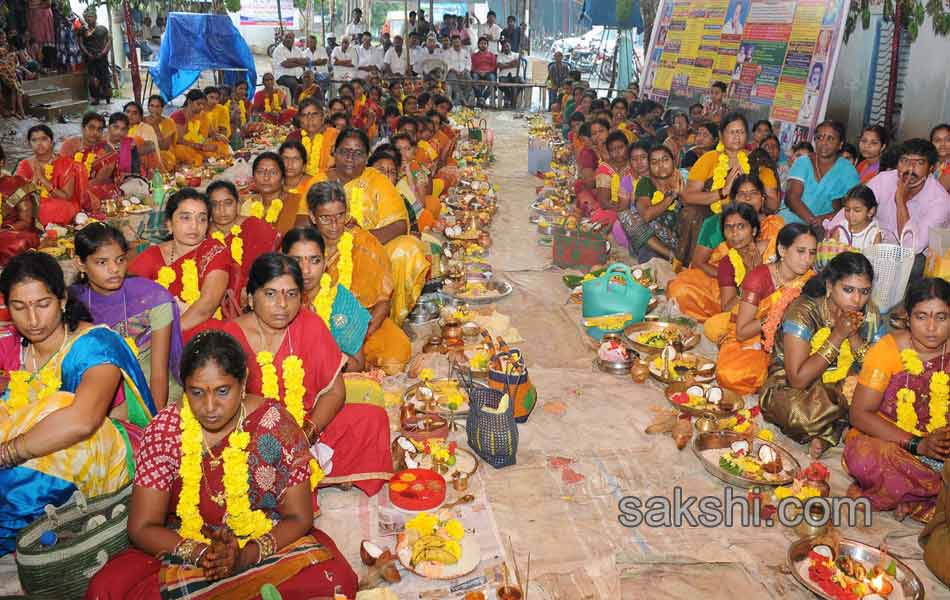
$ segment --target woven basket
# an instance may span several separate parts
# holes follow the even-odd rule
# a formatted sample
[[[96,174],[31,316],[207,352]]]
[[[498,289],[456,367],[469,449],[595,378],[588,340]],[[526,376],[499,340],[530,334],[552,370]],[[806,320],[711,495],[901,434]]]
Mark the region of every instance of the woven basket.
[[[910,232],[912,236],[911,246],[904,246],[902,237],[900,244],[886,244],[882,243],[874,244],[865,249],[864,253],[874,268],[874,278],[872,294],[872,299],[882,314],[888,313],[903,300],[914,264],[915,258],[916,234],[908,228],[904,233]]]
[[[24,529],[17,535],[16,560],[21,586],[32,600],[63,600],[83,598],[90,579],[111,558],[129,546],[127,532],[128,506],[131,499],[132,483],[113,493],[97,497],[87,501],[81,492],[75,492],[72,498],[61,507],[45,506],[46,514]],[[46,531],[54,531],[61,539],[70,534],[76,536],[61,540],[51,547],[42,546],[38,539]],[[86,522],[97,515],[103,515],[107,521],[85,532]]]
[[[469,412],[466,419],[466,428],[468,444],[485,462],[496,468],[500,468],[515,464],[518,442],[518,431],[513,412],[513,404],[507,394],[473,383],[470,370],[467,377],[463,379],[469,399]]]

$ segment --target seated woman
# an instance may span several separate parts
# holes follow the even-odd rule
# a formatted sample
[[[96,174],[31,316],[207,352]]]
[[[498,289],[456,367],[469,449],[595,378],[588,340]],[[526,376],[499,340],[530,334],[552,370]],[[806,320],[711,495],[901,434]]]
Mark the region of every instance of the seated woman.
[[[837,444],[846,423],[847,405],[841,391],[841,384],[855,367],[859,368],[868,350],[883,334],[883,326],[877,308],[869,301],[873,282],[873,267],[862,254],[844,252],[832,259],[824,270],[805,284],[802,295],[791,303],[784,315],[781,335],[776,334],[769,373],[760,402],[764,418],[780,427],[785,434],[801,444],[809,444],[809,455],[817,460],[828,447]],[[801,254],[815,252],[810,245],[807,249],[793,248],[793,252]]]
[[[345,286],[373,316],[367,330],[364,351],[369,366],[383,368],[389,375],[401,371],[412,356],[411,342],[405,332],[390,318],[391,310],[390,306],[394,285],[389,256],[376,238],[358,225],[349,208],[343,187],[334,182],[314,184],[308,196],[311,218],[325,243],[326,272],[330,275],[332,283]]]
[[[596,222],[604,224],[608,229],[612,228],[617,218],[618,213],[629,208],[629,203],[625,206],[621,203],[620,194],[621,181],[630,169],[627,138],[622,132],[614,131],[608,135],[605,145],[607,153],[607,159],[599,164],[595,174],[595,192],[598,208],[591,213],[590,218]]]
[[[255,356],[256,360],[248,365],[249,371],[246,388],[249,393],[280,401],[303,427],[319,465],[312,484],[321,478],[320,470],[331,479],[324,483],[353,483],[370,496],[375,495],[391,476],[392,464],[388,419],[379,393],[375,401],[361,400],[345,404],[346,390],[341,373],[348,360],[341,352],[321,317],[311,310],[301,309],[304,295],[302,274],[296,260],[283,254],[271,253],[260,256],[252,267],[246,290],[252,312],[219,326],[238,340],[248,356]],[[293,397],[295,386],[303,386],[302,396]],[[301,381],[294,384],[294,370]]]
[[[285,174],[283,182],[283,189],[286,202],[296,205],[296,224],[301,225],[308,221],[308,210],[306,202],[306,194],[312,184],[318,181],[325,180],[325,174],[320,172],[315,176],[309,175],[305,169],[309,156],[306,149],[300,141],[286,141],[278,148],[278,153],[282,160],[285,168]]]
[[[667,297],[676,301],[680,310],[689,317],[701,322],[727,309],[723,308],[716,279],[720,263],[730,249],[723,231],[722,214],[709,216],[704,222],[694,249],[690,268],[680,272],[668,285]],[[736,178],[730,191],[730,203],[735,204],[748,204],[754,208],[759,224],[755,239],[764,262],[775,255],[776,238],[782,226],[782,219],[775,215],[763,215],[762,210],[764,205],[765,187],[755,175],[742,174]]]
[[[70,294],[85,304],[97,324],[104,324],[121,335],[130,345],[147,382],[154,404],[159,410],[168,404],[169,400],[176,401],[181,395],[177,372],[182,346],[179,307],[169,292],[153,281],[140,277],[127,277],[128,265],[127,260],[128,244],[123,234],[113,226],[102,222],[95,222],[76,232],[74,264],[79,272],[78,282],[69,288]]]
[[[181,365],[186,394],[182,402],[167,406],[146,431],[144,442],[136,457],[136,474],[129,513],[128,532],[132,547],[113,557],[91,580],[85,596],[91,600],[252,597],[267,583],[274,585],[284,598],[332,597],[336,588],[350,597],[356,594],[357,577],[329,536],[313,527],[308,444],[307,437],[281,403],[245,393],[249,362],[237,340],[222,332],[210,331],[198,335],[184,349]],[[267,477],[251,475],[250,466],[268,471]]]
[[[677,209],[681,207],[679,195],[683,188],[682,176],[676,170],[671,151],[665,146],[653,146],[648,153],[642,150],[644,143],[638,142],[632,146],[631,157],[636,152],[644,154],[636,160],[640,163],[648,161],[648,173],[635,179],[633,173],[626,175],[621,183],[621,203],[626,203],[627,193],[634,200],[619,213],[618,221],[621,226],[624,240],[631,255],[643,262],[655,257],[661,257],[668,260],[672,259],[676,243],[675,233],[676,229]]]
[[[286,92],[276,86],[273,73],[265,73],[262,78],[263,88],[255,93],[252,103],[252,113],[267,122],[284,125],[291,122],[296,113]]]
[[[721,214],[722,206],[737,176],[751,173],[751,166],[745,149],[748,138],[748,123],[743,113],[733,112],[722,118],[720,130],[720,141],[716,149],[706,152],[690,169],[685,190],[682,195],[684,206],[678,217],[678,239],[677,258],[685,264],[689,262],[703,222],[712,214]],[[761,168],[757,173],[765,188],[765,212],[775,212],[779,206],[778,186],[774,172],[767,168]]]
[[[282,252],[295,259],[300,267],[303,279],[303,306],[317,313],[329,329],[339,347],[348,360],[344,371],[357,372],[364,370],[365,362],[363,346],[372,316],[349,290],[338,282],[334,288],[330,275],[326,273],[325,243],[317,230],[312,228],[295,228],[284,236],[281,245]]]
[[[769,357],[778,327],[789,304],[799,296],[804,285],[811,278],[817,243],[816,235],[809,227],[799,224],[782,228],[778,236],[776,254],[767,257],[772,261],[748,270],[741,283],[737,303],[727,312],[720,313],[707,320],[704,329],[707,338],[720,347],[717,362],[717,378],[723,387],[743,395],[759,391],[768,376]]]
[[[690,169],[705,153],[715,149],[718,144],[718,125],[714,123],[697,123],[694,128],[694,143],[684,154],[678,166],[683,169]]]
[[[908,286],[905,305],[910,329],[885,335],[868,352],[858,380],[850,410],[851,428],[845,438],[843,461],[845,468],[856,481],[848,491],[849,496],[868,498],[874,510],[884,511],[894,510],[898,519],[908,516],[925,523],[933,516],[936,498],[942,488],[941,473],[944,463],[950,456],[947,415],[950,386],[948,379],[950,328],[950,284],[941,279],[917,279]]]
[[[577,153],[575,160],[577,173],[574,188],[577,210],[581,216],[590,216],[599,206],[596,196],[596,173],[601,161],[606,160],[607,152],[605,146],[610,129],[609,121],[599,119],[583,125],[579,128],[579,132],[581,149]]]
[[[0,231],[0,267],[4,266],[13,257],[39,245],[40,241],[40,232],[37,228],[36,216],[38,209],[35,186],[29,181],[21,177],[13,175],[0,176],[0,215],[3,227]]]
[[[143,120],[144,116],[142,106],[137,102],[133,101],[125,104],[123,109],[129,121],[128,136],[134,140],[142,165],[145,177],[150,178],[155,170],[163,171],[160,154],[158,135],[154,128]]]
[[[414,235],[418,234],[417,214],[414,206],[415,196],[411,191],[405,191],[399,187],[399,178],[402,166],[400,154],[390,143],[377,145],[368,161],[368,166],[382,173],[395,186],[403,201],[409,220],[409,231]]]
[[[307,175],[314,176],[324,172],[333,165],[333,150],[338,132],[335,128],[328,126],[325,121],[325,111],[320,102],[315,98],[307,98],[300,103],[297,116],[302,128],[293,131],[287,135],[286,141],[300,141],[306,150],[307,160],[305,170]]]
[[[252,216],[263,220],[282,234],[293,228],[298,217],[300,201],[296,194],[288,193],[284,185],[286,170],[284,162],[280,155],[274,152],[268,151],[259,154],[252,163],[253,186],[254,194],[247,194],[240,207],[240,216]]]
[[[416,147],[411,136],[406,133],[398,133],[391,136],[390,141],[399,153],[401,157],[401,173],[396,188],[404,198],[411,198],[411,205],[416,217],[416,222],[420,231],[428,231],[440,216],[442,203],[438,197],[433,194],[433,189],[428,170],[414,159]]]
[[[178,162],[196,167],[201,166],[207,158],[226,158],[230,156],[231,152],[228,140],[222,139],[221,135],[211,129],[210,123],[205,113],[206,101],[204,94],[200,90],[192,89],[187,92],[183,108],[172,113],[171,117],[176,127],[176,136],[173,151]]]
[[[142,162],[135,141],[128,136],[129,120],[125,113],[113,113],[109,118],[108,125],[102,147],[102,152],[98,153],[90,169],[88,191],[91,206],[95,209],[101,206],[103,200],[110,198],[120,198],[123,194],[119,186],[131,175],[143,176],[144,172]]]
[[[170,196],[165,206],[165,225],[171,233],[171,239],[150,247],[135,258],[129,269],[131,273],[157,282],[174,296],[181,312],[181,329],[186,340],[190,330],[212,318],[221,318],[221,305],[228,287],[231,259],[226,248],[218,241],[207,237],[211,205],[207,196],[191,188],[184,188]]]
[[[81,201],[88,178],[88,171],[82,162],[76,162],[72,156],[55,156],[53,132],[48,126],[42,124],[31,127],[27,133],[27,139],[33,153],[32,157],[20,161],[14,174],[34,184],[39,196],[39,204],[36,218],[43,227],[49,224],[65,225],[70,224],[81,209]],[[96,114],[96,122],[101,123],[102,119]]]
[[[395,186],[382,174],[366,165],[369,153],[369,141],[362,131],[351,128],[341,132],[337,139],[335,154],[336,166],[328,171],[328,180],[338,182],[343,185],[349,200],[349,209],[357,224],[374,235],[384,246],[389,257],[394,286],[391,299],[390,316],[397,325],[401,325],[415,304],[425,283],[430,265],[425,252],[425,245],[418,239],[409,235],[409,221],[406,208]]]
[[[145,123],[151,126],[156,135],[158,143],[158,153],[160,160],[160,167],[163,173],[173,173],[178,162],[174,152],[177,136],[177,128],[174,121],[163,114],[165,103],[161,96],[157,94],[149,97],[147,106],[149,114],[143,119]]]
[[[224,244],[230,254],[232,262],[232,270],[229,280],[229,291],[234,299],[239,300],[242,296],[251,266],[258,256],[276,250],[281,236],[274,227],[260,218],[251,216],[240,216],[238,208],[240,204],[239,194],[235,185],[229,181],[218,180],[211,183],[206,189],[212,208],[210,228],[210,237]],[[237,304],[243,307],[244,301]]]
[[[104,326],[94,326],[82,303],[68,296],[62,271],[56,260],[44,253],[30,252],[14,257],[0,275],[0,293],[5,299],[13,326],[0,341],[0,369],[9,372],[10,381],[0,407],[0,489],[4,489],[4,500],[0,505],[0,555],[13,551],[17,532],[43,514],[45,505],[63,505],[77,489],[88,498],[115,492],[128,483],[134,468],[130,460],[132,448],[155,412],[146,381],[130,348],[119,335]]]

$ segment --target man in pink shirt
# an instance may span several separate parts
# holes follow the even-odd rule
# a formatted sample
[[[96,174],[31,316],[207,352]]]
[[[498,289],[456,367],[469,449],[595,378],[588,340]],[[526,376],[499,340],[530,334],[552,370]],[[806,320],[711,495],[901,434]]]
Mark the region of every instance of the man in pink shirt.
[[[493,82],[497,80],[497,58],[495,54],[488,49],[489,42],[488,37],[479,37],[478,44],[479,51],[471,55],[471,72],[473,81],[489,81]],[[488,96],[493,88],[483,85],[473,84],[475,94],[478,106],[485,107],[485,100]]]
[[[915,264],[914,275],[920,275],[923,268],[922,252],[929,246],[929,233],[931,228],[950,227],[950,196],[937,179],[930,174],[937,159],[936,147],[927,140],[918,138],[908,140],[900,146],[897,169],[881,172],[867,183],[874,193],[878,204],[876,216],[880,229],[889,233],[888,239],[896,239],[909,230],[914,231],[914,250],[919,256]],[[839,224],[848,227],[842,209],[832,220],[826,223],[826,229],[830,230]]]

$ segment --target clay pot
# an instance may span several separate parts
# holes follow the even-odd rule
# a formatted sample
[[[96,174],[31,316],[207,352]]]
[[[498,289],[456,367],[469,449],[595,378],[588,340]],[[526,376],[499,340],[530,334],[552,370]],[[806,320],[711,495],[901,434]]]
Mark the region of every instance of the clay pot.
[[[441,337],[437,336],[429,337],[425,343],[422,350],[423,353],[440,353],[442,349],[443,341]]]
[[[635,360],[630,370],[631,379],[636,383],[644,383],[649,376],[649,368],[646,362],[642,360]]]

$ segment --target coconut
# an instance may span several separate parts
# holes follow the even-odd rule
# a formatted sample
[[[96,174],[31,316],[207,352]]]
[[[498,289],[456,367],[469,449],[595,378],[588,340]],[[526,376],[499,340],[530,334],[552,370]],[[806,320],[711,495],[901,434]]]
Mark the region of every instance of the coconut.
[[[711,386],[706,392],[705,396],[708,402],[715,405],[719,405],[723,397],[723,392],[721,388],[717,386]]]
[[[758,448],[758,458],[761,463],[765,464],[769,464],[775,462],[778,457],[777,453],[771,446],[764,444]]]
[[[373,566],[383,553],[383,549],[367,540],[363,540],[360,547],[360,556],[364,564],[368,566]]]
[[[634,269],[631,274],[634,279],[639,279],[643,277],[643,271],[640,269]]]
[[[812,548],[812,551],[828,559],[834,558],[834,553],[833,549],[829,546],[824,544],[818,544]]]
[[[694,385],[687,388],[686,393],[690,396],[695,396],[704,397],[704,388],[698,385]]]
[[[746,440],[738,440],[731,443],[730,446],[732,453],[737,454],[741,452],[747,454],[750,449],[750,443]]]

